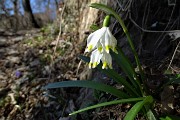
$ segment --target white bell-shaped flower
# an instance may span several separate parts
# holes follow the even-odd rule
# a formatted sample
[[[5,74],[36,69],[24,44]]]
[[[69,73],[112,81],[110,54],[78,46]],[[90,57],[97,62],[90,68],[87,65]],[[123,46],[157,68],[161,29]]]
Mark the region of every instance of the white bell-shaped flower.
[[[111,48],[113,52],[115,52],[115,53],[119,53],[117,52],[116,47],[117,46],[117,41],[116,38],[112,35],[111,31],[109,30],[109,27],[107,28],[107,35],[105,36],[105,47],[107,50],[106,51],[108,51],[109,54],[109,48]],[[107,41],[108,41],[108,42]],[[107,43],[106,42],[107,42]]]
[[[95,68],[100,62],[101,60],[103,65],[102,68],[103,69],[107,69],[108,68],[112,69],[112,59],[111,55],[103,50],[101,53],[98,49],[95,49],[92,53],[90,59],[89,66],[90,70],[91,68]]]
[[[96,48],[98,43],[101,44],[99,43],[101,38],[104,36],[106,29],[106,27],[102,27],[102,28],[90,34],[87,39],[87,50],[86,48],[85,52],[91,52],[94,48],[95,50],[95,46]]]
[[[112,58],[110,54],[105,52],[101,53],[104,55],[101,57],[102,65],[103,63],[102,68],[103,69],[107,69],[108,68],[112,69]]]
[[[109,29],[110,15],[107,15],[104,20],[102,28],[90,34],[87,39],[87,47],[85,51],[86,52],[91,52],[93,49],[93,51],[90,57],[89,68],[95,68],[102,60],[102,69],[106,69],[108,68],[112,69],[112,58],[109,52],[111,48],[113,52],[118,53],[116,49],[117,41],[115,37],[114,37]]]
[[[102,53],[99,52],[98,49],[95,49],[91,54],[89,65],[90,70],[92,68],[94,68],[99,64],[102,57],[103,56]]]
[[[109,29],[109,27],[102,27],[102,28],[90,34],[88,38],[87,39],[87,47],[85,51],[85,52],[89,52],[96,48],[101,52],[102,52],[102,49],[106,49],[105,50],[108,54],[110,49],[111,49],[115,52],[117,53],[116,49],[115,49],[117,44],[117,40],[116,39],[112,34]]]

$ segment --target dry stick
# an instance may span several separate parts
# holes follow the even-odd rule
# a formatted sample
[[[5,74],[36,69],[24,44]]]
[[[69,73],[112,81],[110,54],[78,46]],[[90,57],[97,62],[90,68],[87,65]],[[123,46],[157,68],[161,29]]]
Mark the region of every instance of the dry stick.
[[[143,14],[142,25],[141,26],[144,28],[144,25],[146,27],[145,25],[147,25],[146,22],[147,21],[149,15],[149,7],[148,6],[150,6],[150,5],[148,5],[149,4],[149,2],[146,3],[146,5],[145,5],[144,15]],[[146,16],[146,12],[147,12],[147,16]],[[147,17],[147,18],[146,18]]]
[[[145,29],[141,27],[133,20],[131,16],[131,11],[129,14],[129,18],[134,25],[144,32],[153,33],[169,33],[180,32],[180,30],[173,30],[163,31],[149,30]]]
[[[164,39],[166,36],[164,35],[159,43],[158,42],[160,38],[162,36],[159,37],[155,44],[156,45],[158,43],[157,48],[156,46],[155,51],[158,47],[159,49],[159,47],[162,43]],[[169,29],[172,29],[174,26],[176,22],[176,20],[175,20],[172,25]],[[162,34],[163,36],[163,33]]]
[[[78,75],[80,67],[82,63],[82,59],[81,59],[78,65],[76,73],[76,77]],[[83,56],[87,54],[86,53],[84,50]]]
[[[56,51],[59,41],[62,31],[62,26],[61,21],[62,23],[62,18],[64,11],[66,5],[64,5],[62,11],[61,12],[60,21],[59,32],[58,36],[56,40],[56,45],[54,49],[53,58],[54,60]]]
[[[180,44],[180,40],[178,44],[176,47],[172,57],[168,66],[167,71],[169,69],[172,63],[176,53],[178,48]]]
[[[158,40],[155,43],[155,45],[158,44],[157,47],[155,48],[155,52],[157,50],[157,48],[159,48],[160,45],[160,46],[165,37],[165,36],[163,36],[164,35],[164,33],[161,33],[161,35],[159,37]],[[172,18],[176,6],[174,5],[170,17],[169,17],[169,20],[165,28],[164,31],[166,31],[169,25]],[[160,38],[162,38],[161,41],[159,42]],[[176,3],[176,0],[175,0]],[[163,36],[163,37],[162,36]],[[159,44],[158,43],[159,43]]]

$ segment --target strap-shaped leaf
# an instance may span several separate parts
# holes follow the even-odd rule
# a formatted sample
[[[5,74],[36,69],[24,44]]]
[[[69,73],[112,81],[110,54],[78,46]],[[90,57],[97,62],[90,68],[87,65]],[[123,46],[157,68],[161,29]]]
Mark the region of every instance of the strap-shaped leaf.
[[[168,115],[170,116],[167,116],[164,118],[161,117],[160,120],[180,120],[180,117],[178,116]]]
[[[125,120],[134,120],[134,119],[138,113],[142,108],[145,104],[149,103],[149,104],[153,102],[153,100],[152,96],[148,96],[142,101],[138,102],[129,110],[124,119]]]
[[[149,120],[157,120],[154,114],[151,109],[146,109],[147,113],[147,115],[146,115]],[[145,108],[146,108],[146,107],[145,106]]]
[[[82,112],[92,109],[105,106],[117,104],[124,103],[128,103],[138,101],[140,101],[144,99],[144,97],[140,97],[142,98],[131,98],[127,99],[115,100],[111,101],[98,104],[88,107],[81,109],[70,114],[68,115],[72,115]]]
[[[137,91],[138,90],[140,89],[136,80],[137,80],[138,80],[138,78],[136,74],[132,65],[127,57],[126,57],[121,49],[121,48],[116,49],[118,50],[118,54],[112,53],[112,55],[115,59],[117,63],[126,74],[130,80],[132,84],[133,84]],[[135,81],[134,76],[136,79]]]
[[[106,85],[102,83],[95,82],[93,81],[82,80],[78,81],[80,80],[76,81],[64,81],[60,82],[50,83],[46,86],[43,88],[48,89],[56,88],[71,87],[83,87],[90,88],[106,92],[111,94],[119,98],[128,98],[129,96],[125,93],[115,88],[108,85]]]
[[[117,73],[117,72],[112,69],[101,69],[100,64],[100,66],[96,67],[108,76],[114,80],[118,83],[124,85],[125,86],[125,90],[130,94],[135,97],[141,96],[139,95],[141,94],[137,94],[139,93],[133,88],[135,87],[131,87],[133,86],[129,84],[125,79],[126,78],[124,78]],[[89,62],[89,57],[84,56],[80,55],[79,58],[80,58],[86,62]]]

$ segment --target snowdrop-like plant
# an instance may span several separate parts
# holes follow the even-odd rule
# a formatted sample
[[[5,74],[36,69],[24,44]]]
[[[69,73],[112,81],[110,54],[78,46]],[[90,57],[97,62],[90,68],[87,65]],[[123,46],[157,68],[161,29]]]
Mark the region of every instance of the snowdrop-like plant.
[[[93,51],[91,55],[90,61],[89,64],[89,68],[94,68],[100,63],[100,59],[101,60],[103,64],[102,69],[112,68],[112,59],[110,53],[109,55],[110,48],[113,52],[118,53],[116,49],[117,41],[115,37],[112,34],[108,26],[109,24],[110,19],[110,15],[107,15],[104,20],[102,28],[90,34],[87,39],[87,47],[85,51],[85,52],[89,52]]]
[[[100,103],[95,105],[84,108],[69,114],[69,115],[73,115],[82,112],[104,106],[116,104],[131,103],[132,106],[130,110],[129,110],[123,120],[134,120],[139,112],[143,113],[144,117],[148,120],[157,120],[154,114],[153,109],[154,98],[148,93],[150,93],[145,83],[146,77],[142,69],[138,56],[131,38],[129,32],[120,16],[114,10],[109,7],[102,4],[92,3],[90,7],[96,8],[101,10],[108,14],[105,18],[103,23],[103,27],[97,30],[97,28],[95,32],[91,33],[87,39],[87,47],[85,52],[92,52],[90,58],[85,56],[80,56],[81,59],[89,63],[89,68],[93,68],[97,67],[101,71],[114,80],[116,83],[124,86],[123,90],[118,89],[114,86],[104,84],[96,81],[90,80],[65,81],[53,83],[48,84],[45,88],[50,89],[54,88],[71,87],[85,87],[94,89],[105,92],[117,97],[117,100],[114,100],[107,102]],[[136,64],[139,70],[139,74],[137,74],[134,68],[135,66],[133,65],[120,47],[116,47],[117,41],[110,31],[108,26],[110,22],[110,15],[118,21],[122,28],[127,38],[127,40],[130,46],[135,59]],[[117,72],[113,69],[106,69],[108,68],[112,68],[112,56],[116,62],[116,65],[124,72],[126,76],[122,76]],[[173,79],[164,85],[167,85],[172,82],[178,82],[180,76],[178,74],[177,78]],[[102,67],[98,66],[102,61]],[[111,49],[114,52],[110,52]]]

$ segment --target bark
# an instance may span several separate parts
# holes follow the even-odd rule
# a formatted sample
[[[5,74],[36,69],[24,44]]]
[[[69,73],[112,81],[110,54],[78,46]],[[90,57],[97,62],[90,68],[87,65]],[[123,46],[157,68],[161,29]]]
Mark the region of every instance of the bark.
[[[14,8],[14,12],[15,22],[16,22],[14,26],[13,26],[15,31],[17,31],[18,30],[19,22],[18,7],[18,1],[20,0],[13,0]]]
[[[30,3],[30,0],[22,0],[23,5],[25,13],[25,14],[29,19],[33,27],[37,28],[41,27],[37,24],[37,21],[35,19],[34,15],[33,15]]]

